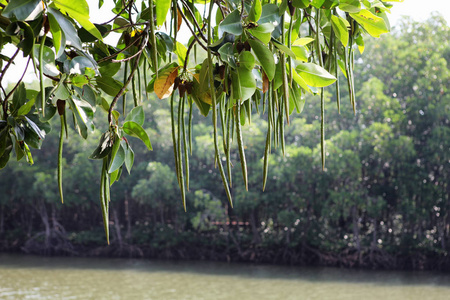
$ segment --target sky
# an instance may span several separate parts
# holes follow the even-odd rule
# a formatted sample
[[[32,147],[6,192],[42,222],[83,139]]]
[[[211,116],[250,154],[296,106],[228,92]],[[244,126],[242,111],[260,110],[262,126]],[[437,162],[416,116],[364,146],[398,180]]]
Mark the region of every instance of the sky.
[[[388,14],[392,28],[403,16],[408,16],[417,21],[424,21],[430,17],[432,12],[438,12],[443,15],[447,22],[447,24],[450,24],[450,0],[405,0],[402,2],[395,2],[390,14]],[[99,10],[97,6],[98,0],[87,0],[90,7],[90,15],[92,23],[101,23],[110,20],[114,15],[111,11],[113,1],[106,1],[101,10]],[[25,66],[26,59],[16,59],[16,64],[10,68],[4,79],[6,82],[16,82],[20,77]],[[24,79],[25,82],[30,82],[38,78],[30,66]],[[14,47],[2,50],[2,54],[9,56],[15,51]]]

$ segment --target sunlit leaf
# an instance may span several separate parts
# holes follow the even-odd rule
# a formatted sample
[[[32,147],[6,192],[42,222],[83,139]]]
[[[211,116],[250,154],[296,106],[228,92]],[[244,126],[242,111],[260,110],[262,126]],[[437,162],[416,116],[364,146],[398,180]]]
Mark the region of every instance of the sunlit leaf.
[[[350,13],[350,16],[360,24],[371,36],[376,37],[380,37],[381,34],[389,32],[389,31],[384,20],[381,18],[373,14],[369,11],[365,9],[363,9],[358,13]]]
[[[149,138],[147,134],[143,128],[137,123],[133,121],[128,121],[123,124],[123,129],[125,133],[131,136],[136,137],[142,140],[149,150],[152,150],[152,146]]]
[[[323,68],[318,65],[311,63],[304,63],[297,65],[296,70],[299,74],[309,86],[316,87],[324,87],[329,85],[335,82],[336,78]]]
[[[331,18],[331,22],[334,32],[343,45],[346,47],[348,43],[349,38],[349,34],[348,29],[350,25],[347,20],[339,16],[332,15]]]
[[[172,90],[175,79],[178,75],[178,66],[172,66],[174,67],[166,68],[163,72],[159,72],[157,77],[154,83],[154,91],[160,100],[161,99],[167,98],[172,92]]]
[[[134,108],[126,115],[125,122],[129,121],[133,121],[140,125],[141,126],[143,126],[145,117],[144,114],[144,112],[142,106],[138,106]]]
[[[85,28],[88,32],[97,38],[97,39],[102,40],[102,36],[98,29],[89,21],[89,7],[86,0],[54,0],[55,7],[57,7],[80,23],[81,26]]]
[[[164,22],[166,18],[167,14],[171,4],[171,1],[163,0],[158,0],[154,1],[156,9],[156,18],[157,26],[161,26]]]

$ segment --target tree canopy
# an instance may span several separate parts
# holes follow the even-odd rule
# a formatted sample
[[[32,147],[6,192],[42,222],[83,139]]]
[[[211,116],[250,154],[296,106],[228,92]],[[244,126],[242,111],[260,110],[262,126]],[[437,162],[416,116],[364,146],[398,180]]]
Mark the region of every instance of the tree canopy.
[[[192,137],[192,117],[194,109],[211,119],[213,130],[212,157],[219,170],[229,203],[232,208],[232,163],[230,147],[236,139],[244,185],[248,189],[246,154],[243,136],[254,109],[263,112],[267,119],[262,184],[265,188],[272,148],[279,147],[286,154],[285,133],[292,112],[302,113],[305,103],[305,93],[320,96],[320,133],[321,165],[325,168],[325,87],[335,84],[337,108],[340,112],[340,80],[347,81],[348,97],[354,113],[356,109],[354,67],[356,50],[363,54],[365,33],[376,38],[390,30],[387,14],[392,5],[378,0],[309,0],[257,1],[237,0],[209,1],[115,0],[114,18],[102,24],[93,24],[89,17],[89,6],[85,0],[0,0],[0,50],[10,44],[17,48],[12,57],[0,56],[0,83],[20,52],[27,59],[26,68],[34,67],[39,79],[39,89],[27,88],[21,79],[11,87],[1,85],[0,168],[6,167],[13,151],[17,160],[25,159],[33,165],[32,148],[39,149],[51,127],[51,120],[59,115],[60,131],[57,159],[59,195],[63,200],[63,136],[70,141],[67,118],[72,119],[75,131],[86,140],[94,128],[94,112],[104,111],[104,122],[95,126],[104,129],[90,158],[101,160],[100,193],[106,235],[108,236],[110,186],[120,178],[123,168],[130,172],[134,161],[131,137],[140,139],[148,150],[152,150],[150,137],[143,127],[145,118],[143,108],[151,92],[161,99],[170,98],[170,113],[165,116],[170,122],[176,178],[186,210],[186,192],[189,188],[189,157],[193,150]],[[107,44],[104,39],[113,32],[121,35],[116,45]],[[192,35],[187,44],[180,43],[180,33]],[[165,168],[156,164],[153,168],[166,173]],[[133,109],[126,103],[131,98]],[[47,184],[48,178],[40,178]],[[161,184],[155,177],[155,184]]]

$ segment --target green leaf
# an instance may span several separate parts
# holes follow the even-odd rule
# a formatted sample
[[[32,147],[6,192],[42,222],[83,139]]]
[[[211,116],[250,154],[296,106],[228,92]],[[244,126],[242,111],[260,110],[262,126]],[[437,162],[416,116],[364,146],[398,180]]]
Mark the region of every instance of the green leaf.
[[[305,103],[305,99],[301,97],[300,89],[299,89],[295,87],[290,87],[289,93],[290,91],[290,98],[288,99],[292,99],[294,101],[294,105],[296,109],[298,114],[299,114],[303,111]]]
[[[292,0],[292,4],[294,7],[301,8],[306,8],[310,5],[311,1],[312,0]]]
[[[206,117],[208,114],[210,110],[210,104],[204,101],[204,95],[201,86],[200,81],[200,75],[198,74],[194,74],[193,79],[193,93],[191,94],[191,98],[192,98],[199,109],[201,114]],[[203,63],[204,68],[207,70],[208,66],[208,64]]]
[[[98,39],[102,41],[102,36],[98,29],[89,21],[89,6],[85,0],[54,0],[55,7],[57,7],[80,23],[80,25],[86,29],[87,31]]]
[[[99,65],[100,68],[99,69],[101,75],[105,77],[111,77],[115,75],[120,69],[122,64],[109,62],[104,62]]]
[[[320,9],[325,1],[326,0],[312,0],[311,3],[311,5],[315,7],[316,8]]]
[[[219,53],[221,58],[223,61],[228,63],[231,67],[236,68],[236,64],[234,54],[233,48],[233,44],[231,43],[226,43],[218,50],[218,54]]]
[[[266,74],[269,81],[272,81],[275,75],[275,63],[274,59],[273,54],[266,45],[263,44],[258,41],[249,39],[248,41],[259,62],[263,69]]]
[[[240,85],[240,97],[241,101],[247,100],[248,99],[255,93],[256,87],[256,81],[252,71],[244,67],[239,67],[238,70],[238,78]]]
[[[18,20],[24,21],[25,20],[30,16],[37,7],[39,5],[41,5],[41,0],[11,0],[13,1],[9,1],[9,3],[6,7],[1,14],[5,17],[10,18],[14,17]]]
[[[31,152],[26,142],[24,142],[23,145],[24,149],[23,149],[26,155],[26,159],[29,164],[32,165],[34,164],[34,160],[33,160]]]
[[[16,157],[17,161],[19,161],[23,158],[25,154],[23,149],[21,148],[23,148],[19,143],[15,143],[15,149]]]
[[[219,24],[219,36],[222,36],[223,33],[226,32],[236,35],[241,35],[243,31],[242,25],[241,22],[240,13],[238,9],[237,9],[232,12],[232,13],[228,14],[224,20]]]
[[[45,139],[46,133],[45,131],[41,129],[31,120],[26,116],[25,117],[25,118],[28,123],[28,124],[32,130],[36,133],[41,140]]]
[[[80,50],[84,49],[83,48],[81,42],[73,25],[63,14],[56,9],[49,7],[48,11],[56,20],[63,32],[66,39],[66,44],[68,43],[67,42],[74,47]]]
[[[263,23],[265,24],[260,24],[256,27],[247,30],[252,34],[252,35],[261,41],[265,44],[269,43],[271,39],[271,33],[274,31],[275,27],[272,23]]]
[[[55,54],[53,51],[53,49],[47,46],[44,46],[43,53],[43,70],[44,74],[45,74],[53,76],[58,76],[60,73],[55,64]],[[39,65],[39,55],[40,45],[35,45],[34,48],[34,57],[37,65],[38,63]]]
[[[18,35],[21,31],[20,29],[24,30],[23,31],[23,39],[18,43],[18,47],[22,48],[23,54],[25,56],[29,55],[32,50],[34,46],[34,44],[35,36],[32,27],[26,22],[19,21],[17,22],[10,23],[6,29],[6,33],[10,35]]]
[[[296,60],[301,60],[299,61],[307,62],[308,60],[309,55],[308,50],[305,46],[292,46],[291,49],[294,53],[296,57]]]
[[[22,82],[21,82],[16,90],[13,95],[12,104],[13,104],[11,110],[12,108],[11,114],[17,117],[16,110],[23,106],[26,102],[27,100],[27,96],[25,86],[26,85]]]
[[[389,31],[383,18],[381,18],[373,14],[369,11],[365,9],[363,9],[358,13],[350,13],[350,16],[360,24],[371,36],[379,38],[382,33],[386,33],[389,32]]]
[[[311,63],[303,63],[296,66],[296,70],[299,74],[309,86],[318,87],[324,87],[329,85],[335,82],[337,79],[323,68],[318,65]]]
[[[301,88],[310,93],[312,93],[311,89],[310,88],[302,77],[301,78],[295,70],[293,70],[292,75],[293,75],[293,79]]]
[[[294,52],[286,46],[278,41],[274,39],[272,39],[273,45],[278,49],[291,57],[291,58],[295,60],[296,58],[296,56]]]
[[[332,15],[331,18],[331,22],[334,32],[338,38],[344,46],[345,47],[347,46],[349,38],[349,33],[348,29],[350,25],[347,20],[339,16]]]
[[[7,143],[8,137],[10,140],[10,137],[8,127],[4,128],[0,131],[0,158],[2,157],[7,147]]]
[[[283,64],[279,63],[276,65],[275,73],[273,81],[273,89],[276,90],[283,84],[283,79],[282,72]]]
[[[182,44],[179,42],[176,43],[176,48],[175,52],[176,56],[177,54],[178,60],[179,65],[183,66],[184,65],[187,52],[187,48]]]
[[[254,0],[250,11],[248,16],[248,20],[253,22],[257,22],[261,16],[262,10],[261,0]]]
[[[121,173],[121,167],[118,167],[120,168],[114,171],[110,174],[110,185],[109,183],[110,187],[111,187],[115,181],[118,181]]]
[[[227,32],[225,32],[222,37],[213,43],[208,46],[212,51],[217,52],[223,45],[227,43],[231,43],[233,44],[235,40],[235,35]]]
[[[131,136],[136,137],[142,140],[149,150],[152,150],[152,146],[149,138],[147,134],[143,128],[137,123],[133,121],[128,121],[123,124],[123,129],[125,133]]]
[[[363,54],[365,47],[364,41],[362,36],[360,35],[359,34],[358,38],[355,39],[355,41],[358,46],[358,47],[360,54]]]
[[[312,42],[313,40],[314,42],[314,39],[309,37],[304,37],[306,38],[300,38],[296,40],[291,44],[294,46],[304,46]]]
[[[278,22],[280,20],[279,13],[279,9],[277,5],[275,4],[267,4],[263,6],[262,7],[261,15],[258,21],[259,24],[270,23]]]
[[[98,40],[98,38],[90,33],[86,28],[82,27],[80,28],[79,28],[77,32],[82,42],[94,42]],[[106,35],[109,30],[112,27],[109,25],[92,24],[95,26],[102,36]]]
[[[56,104],[56,100],[65,100],[71,97],[72,95],[69,91],[68,86],[67,88],[66,84],[62,81],[61,80],[54,90],[53,95],[53,99],[55,102]]]
[[[251,52],[247,51],[242,51],[239,56],[239,66],[242,67],[247,68],[245,69],[251,70],[254,68],[255,64],[255,58]]]
[[[74,115],[75,116],[78,132],[85,140],[88,134],[87,130],[89,127],[92,131],[94,128],[92,121],[93,119],[93,111],[91,106],[87,102],[81,101],[74,98],[67,100]]]
[[[92,87],[88,85],[84,85],[83,88],[74,87],[75,90],[81,98],[89,103],[94,110],[97,104],[97,97],[96,93]]]
[[[49,21],[50,27],[50,31],[52,35],[53,39],[53,44],[55,48],[56,54],[56,58],[60,57],[64,52],[64,51],[66,44],[66,40],[64,32],[61,28],[58,22],[53,14],[49,13],[47,16]]]
[[[105,77],[101,76],[97,76],[99,77],[96,77],[96,82],[97,86],[107,94],[113,97],[117,95],[123,86],[123,84],[113,78],[108,76]]]
[[[94,151],[89,157],[89,159],[102,159],[108,155],[111,151],[112,149],[110,136],[111,136],[109,131],[108,131],[104,133],[103,133],[100,139],[100,141],[97,147]]]
[[[115,135],[115,139],[111,154],[111,160],[110,165],[108,171],[108,173],[112,173],[117,170],[121,167],[125,160],[125,151],[122,146],[121,143],[121,137],[120,139],[118,135]]]
[[[161,26],[164,22],[166,18],[167,14],[171,4],[171,1],[165,0],[157,0],[155,1],[156,11],[156,16],[157,26]]]
[[[361,9],[361,4],[359,0],[341,0],[339,5],[339,9],[345,12],[352,13],[356,13],[360,11]]]
[[[77,56],[70,60],[69,67],[69,69],[71,74],[77,73],[78,74],[88,74],[90,68],[92,72],[96,67],[91,60],[83,56]]]
[[[20,107],[17,113],[17,115],[25,115],[29,113],[35,102],[35,99],[33,98]]]
[[[125,122],[130,121],[131,121],[135,122],[141,126],[143,126],[145,118],[144,113],[142,106],[138,106],[134,108],[133,108],[130,113],[129,112],[125,119]]]
[[[131,171],[131,169],[133,165],[134,161],[134,152],[131,147],[127,142],[123,141],[126,145],[125,150],[125,165],[128,172],[129,174]]]

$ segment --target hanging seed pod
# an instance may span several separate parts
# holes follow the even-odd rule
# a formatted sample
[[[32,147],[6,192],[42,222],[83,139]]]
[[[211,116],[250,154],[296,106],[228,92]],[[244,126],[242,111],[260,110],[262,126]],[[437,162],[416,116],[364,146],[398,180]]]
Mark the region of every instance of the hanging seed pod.
[[[176,90],[180,84],[181,83],[181,79],[178,77],[176,77],[174,81],[173,91],[174,90]]]
[[[62,203],[64,203],[63,198],[62,177],[63,165],[62,167],[63,151],[63,138],[65,127],[65,101],[59,100],[57,100],[57,105],[58,113],[60,116],[60,134],[59,138],[58,157],[58,166],[57,171],[58,183],[58,187],[61,200]]]
[[[180,98],[184,97],[186,91],[186,87],[184,83],[180,83],[178,87]]]
[[[193,82],[185,82],[184,85],[186,89],[188,95],[189,93],[189,95],[192,94],[193,90]]]
[[[288,1],[288,6],[291,18],[293,15],[294,17],[295,12],[295,8],[292,3],[292,1]]]
[[[241,42],[237,42],[236,45],[236,49],[238,53],[241,53],[244,49],[244,44]]]
[[[244,46],[245,51],[251,51],[251,47],[248,41],[249,40],[245,41]]]
[[[225,76],[225,73],[226,69],[225,65],[222,65],[219,67],[218,74],[219,72],[219,76],[221,80],[224,80]]]

